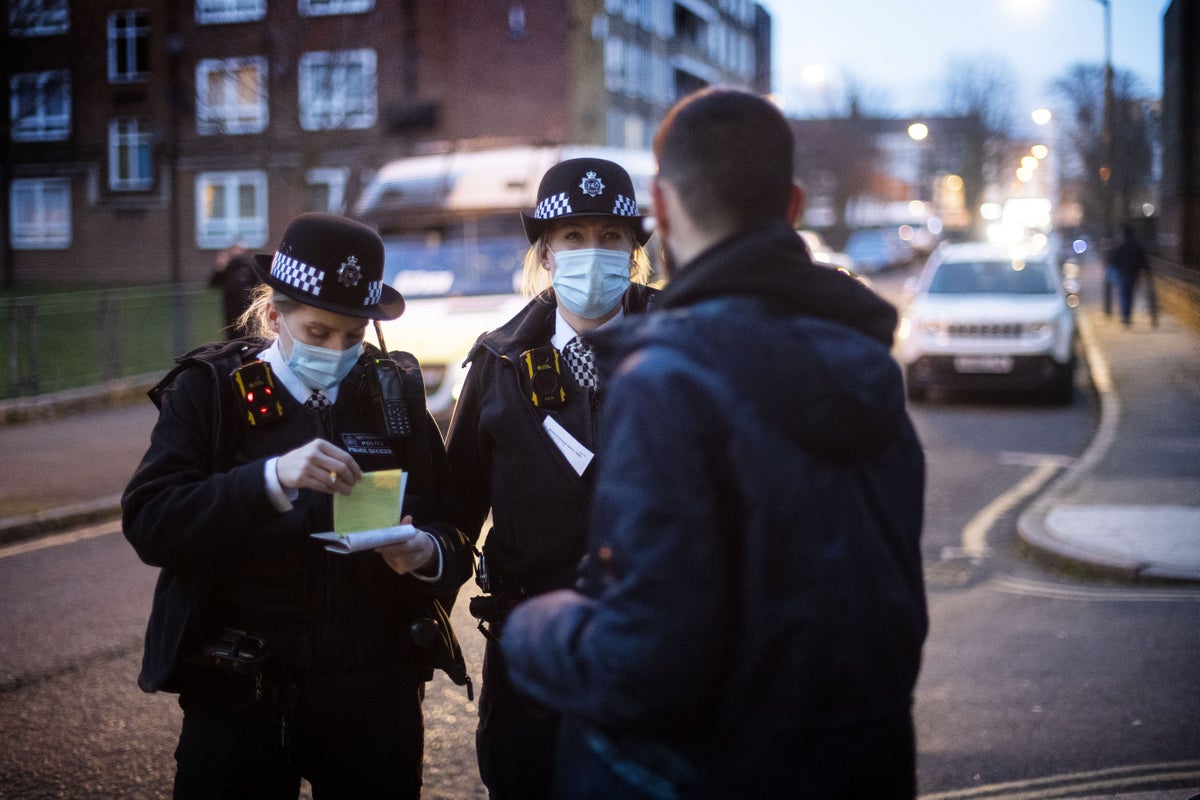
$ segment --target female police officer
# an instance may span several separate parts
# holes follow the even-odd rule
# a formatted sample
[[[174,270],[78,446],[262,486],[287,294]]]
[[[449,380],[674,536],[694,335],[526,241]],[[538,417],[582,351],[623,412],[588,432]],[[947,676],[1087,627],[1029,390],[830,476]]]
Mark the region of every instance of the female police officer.
[[[181,358],[179,367],[150,393],[161,409],[149,448],[123,496],[124,532],[144,562],[160,567],[139,684],[144,691],[177,691],[184,716],[176,757],[175,797],[296,797],[303,777],[318,797],[419,797],[423,742],[421,696],[428,673],[409,629],[421,621],[433,598],[451,599],[470,572],[470,543],[444,520],[451,518],[451,482],[440,434],[426,412],[416,361],[404,352],[387,355],[363,341],[368,320],[395,318],[403,311],[403,298],[383,281],[383,246],[374,231],[352,220],[325,214],[304,214],[291,221],[273,259],[259,254],[255,263],[264,285],[246,317],[261,336],[202,348]],[[364,472],[399,468],[409,472],[403,512],[419,530],[383,552],[331,554],[310,533],[332,530],[332,495],[350,494]],[[391,400],[391,420],[380,409]]]
[[[485,631],[495,635],[507,607],[521,598],[572,585],[585,547],[592,472],[590,458],[597,448],[596,414],[599,387],[593,370],[576,359],[577,336],[626,315],[645,311],[653,293],[645,284],[651,269],[643,247],[648,239],[628,172],[611,161],[595,158],[566,159],[548,170],[540,183],[536,210],[522,219],[531,245],[525,260],[525,287],[535,298],[508,323],[478,339],[468,359],[472,362],[447,436],[447,449],[464,498],[465,519],[459,520],[469,536],[477,536],[491,508],[493,526],[486,537],[477,580],[489,594],[471,604]],[[549,797],[558,719],[512,689],[496,642],[490,637],[485,650],[477,745],[480,772],[493,800]]]

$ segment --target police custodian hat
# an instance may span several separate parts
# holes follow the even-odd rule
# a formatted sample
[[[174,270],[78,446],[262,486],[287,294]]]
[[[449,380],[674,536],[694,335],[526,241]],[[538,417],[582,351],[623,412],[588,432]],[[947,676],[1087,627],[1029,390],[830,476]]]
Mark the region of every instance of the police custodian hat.
[[[341,314],[370,319],[393,319],[403,314],[405,303],[399,292],[383,283],[384,251],[382,240],[374,230],[360,222],[332,214],[313,212],[299,215],[290,222],[274,255],[255,254],[255,269],[260,280],[291,298],[308,305]]]
[[[579,216],[614,216],[628,219],[634,229],[635,237],[640,245],[645,245],[652,234],[644,229],[645,215],[639,214],[631,178],[626,170],[616,163],[605,159],[584,157],[565,160],[548,169],[540,183],[537,195],[537,205],[532,215],[522,213],[524,229],[531,244],[537,241],[550,221],[561,218]]]

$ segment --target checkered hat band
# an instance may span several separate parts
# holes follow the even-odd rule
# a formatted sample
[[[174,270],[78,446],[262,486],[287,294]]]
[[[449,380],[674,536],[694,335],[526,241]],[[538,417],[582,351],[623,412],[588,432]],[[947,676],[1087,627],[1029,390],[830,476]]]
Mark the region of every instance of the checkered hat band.
[[[619,216],[637,216],[637,205],[635,201],[622,195],[618,195],[613,210],[613,214]]]
[[[572,213],[572,208],[567,193],[561,193],[544,198],[535,209],[534,219],[551,219],[566,214]]]
[[[301,262],[289,256],[276,252],[272,264],[271,273],[273,277],[284,283],[314,296],[319,296],[325,276],[324,271]]]
[[[382,282],[374,281],[368,283],[367,294],[363,303],[364,306],[371,306],[379,303],[382,297],[382,290],[383,286]]]

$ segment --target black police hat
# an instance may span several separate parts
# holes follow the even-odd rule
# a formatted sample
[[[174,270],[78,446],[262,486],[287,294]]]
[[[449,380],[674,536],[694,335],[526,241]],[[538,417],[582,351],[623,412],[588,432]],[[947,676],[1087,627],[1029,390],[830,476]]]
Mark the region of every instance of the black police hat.
[[[537,196],[537,205],[532,216],[522,213],[524,229],[531,244],[536,242],[551,220],[574,216],[614,216],[629,219],[639,244],[645,245],[651,235],[643,226],[645,215],[640,216],[631,178],[627,171],[619,165],[609,160],[585,157],[565,160],[548,169],[540,183]]]
[[[362,223],[332,214],[313,212],[299,215],[290,222],[273,257],[262,254],[255,254],[255,268],[260,280],[301,303],[337,313],[370,319],[393,319],[403,314],[405,303],[399,292],[383,283],[384,250],[382,241],[376,232]]]

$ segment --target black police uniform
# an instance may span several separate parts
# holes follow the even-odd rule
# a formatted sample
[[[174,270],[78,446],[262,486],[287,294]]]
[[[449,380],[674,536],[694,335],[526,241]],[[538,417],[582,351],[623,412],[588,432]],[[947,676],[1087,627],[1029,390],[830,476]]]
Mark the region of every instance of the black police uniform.
[[[425,409],[417,362],[407,354],[391,353],[402,369],[411,435],[388,439],[368,388],[370,359],[382,354],[371,346],[339,387],[336,403],[323,411],[308,409],[279,385],[275,394],[282,408],[280,419],[249,426],[229,374],[264,348],[262,340],[239,340],[193,352],[152,394],[161,410],[148,450],[123,496],[124,532],[142,560],[161,569],[148,628],[139,685],[144,691],[178,691],[185,721],[177,751],[176,797],[208,796],[218,786],[242,796],[295,798],[303,775],[319,797],[418,797],[421,783],[423,682],[432,674],[409,632],[434,597],[450,602],[471,570],[470,544],[448,523],[454,504],[449,469],[438,430]],[[308,534],[332,529],[332,495],[301,489],[290,511],[279,513],[267,497],[264,462],[321,436],[352,454],[363,471],[402,468],[409,472],[403,512],[436,538],[443,562],[440,579],[430,582],[393,572],[377,552],[332,555]],[[237,637],[235,630],[249,635],[240,641],[243,664],[235,657],[216,667],[205,654]]]
[[[550,346],[556,323],[556,304],[544,296],[534,299],[507,324],[481,337],[471,351],[469,371],[447,435],[447,449],[463,500],[459,527],[476,539],[491,509],[493,527],[488,531],[483,550],[488,577],[499,606],[523,597],[573,585],[586,544],[594,465],[578,474],[542,427],[547,417],[556,421],[584,447],[596,453],[598,393],[578,386],[563,362],[558,377],[567,399],[559,406],[544,398],[534,405],[522,353]],[[486,644],[477,736],[477,750],[481,775],[492,799],[549,797],[554,765],[554,747],[560,718],[513,689],[495,640]],[[633,283],[623,297],[624,314],[645,312],[657,291]]]

